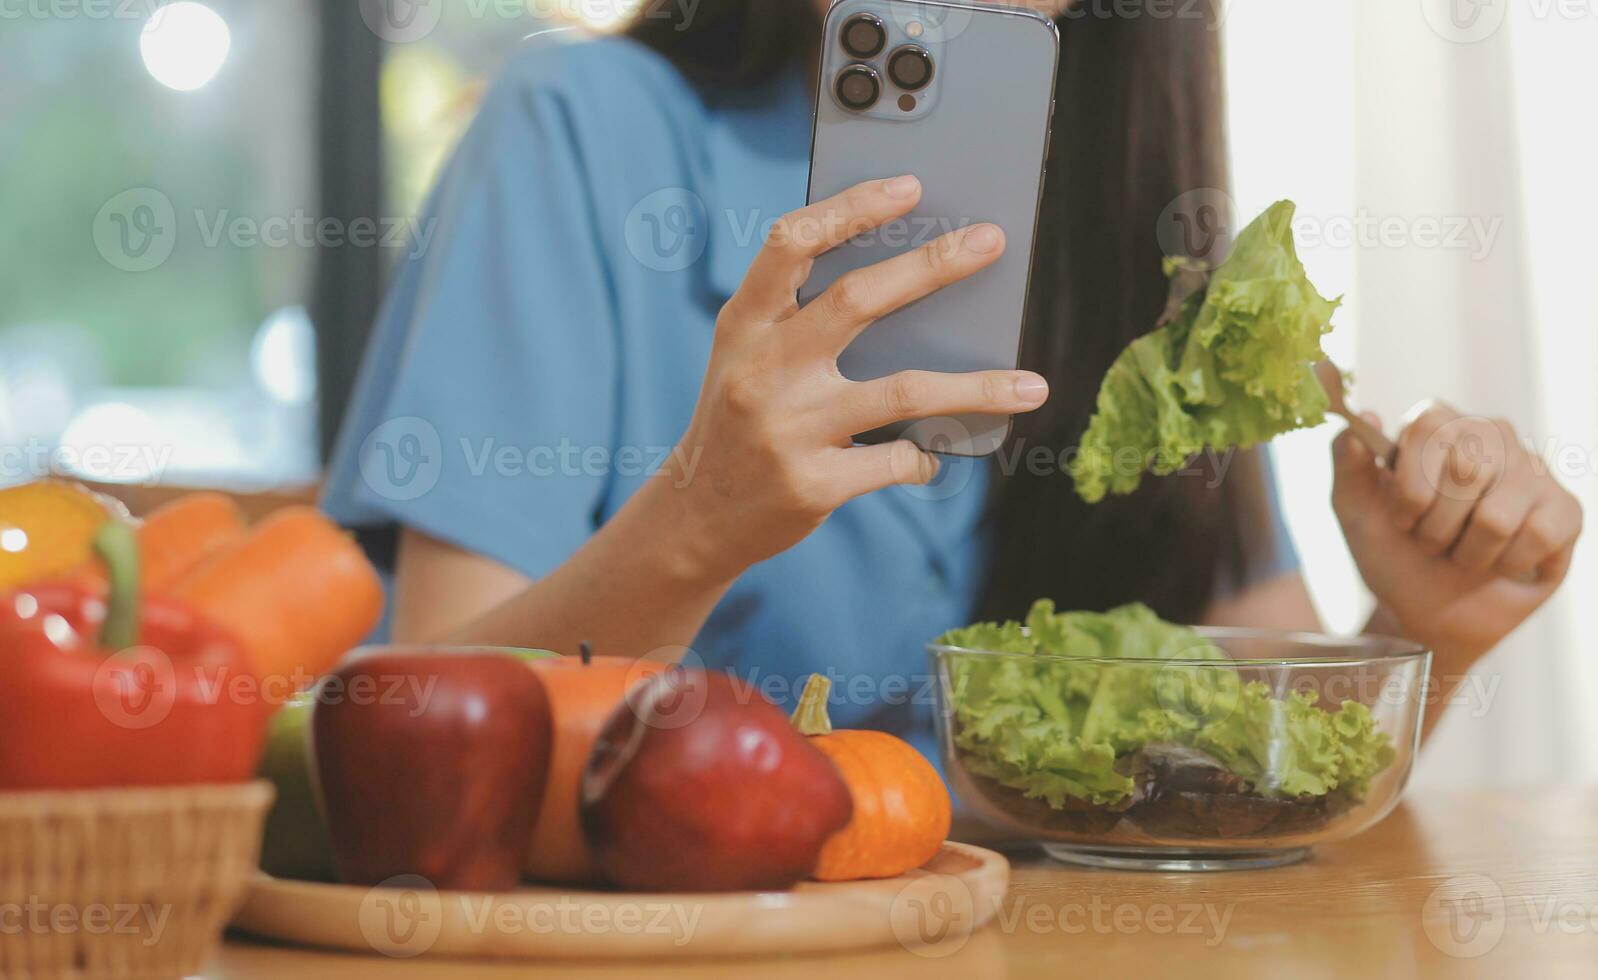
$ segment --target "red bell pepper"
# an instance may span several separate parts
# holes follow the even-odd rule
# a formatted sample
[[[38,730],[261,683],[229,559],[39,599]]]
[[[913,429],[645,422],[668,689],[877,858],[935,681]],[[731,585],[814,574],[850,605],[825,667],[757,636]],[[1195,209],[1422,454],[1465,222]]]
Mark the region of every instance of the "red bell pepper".
[[[270,708],[252,685],[254,673],[246,650],[230,633],[180,604],[154,596],[140,600],[137,547],[131,529],[113,520],[97,536],[96,547],[111,574],[109,598],[96,589],[73,584],[39,585],[0,596],[0,790],[80,789],[238,782],[251,778],[259,762]]]

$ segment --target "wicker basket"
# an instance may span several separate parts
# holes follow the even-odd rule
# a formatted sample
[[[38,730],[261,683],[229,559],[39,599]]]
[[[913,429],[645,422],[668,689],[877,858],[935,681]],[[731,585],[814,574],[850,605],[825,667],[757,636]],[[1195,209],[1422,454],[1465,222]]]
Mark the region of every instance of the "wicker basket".
[[[264,818],[275,793],[270,783],[256,782],[238,785],[102,791],[0,793],[0,977],[12,980],[41,978],[178,977],[198,974],[217,948],[223,928],[236,910],[258,863]]]

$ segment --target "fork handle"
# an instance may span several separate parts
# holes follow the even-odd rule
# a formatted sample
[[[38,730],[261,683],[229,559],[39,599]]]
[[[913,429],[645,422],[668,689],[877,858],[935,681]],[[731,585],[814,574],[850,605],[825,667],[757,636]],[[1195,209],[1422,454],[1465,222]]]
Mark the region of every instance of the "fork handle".
[[[1350,412],[1343,414],[1353,434],[1390,470],[1396,469],[1399,450],[1399,446],[1377,427],[1358,415]]]

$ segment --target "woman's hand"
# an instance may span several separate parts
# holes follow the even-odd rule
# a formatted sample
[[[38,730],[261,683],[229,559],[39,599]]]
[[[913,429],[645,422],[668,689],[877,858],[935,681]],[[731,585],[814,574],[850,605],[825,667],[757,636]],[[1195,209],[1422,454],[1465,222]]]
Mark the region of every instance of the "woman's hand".
[[[803,310],[794,299],[816,256],[915,208],[921,187],[913,177],[864,184],[780,220],[737,293],[721,313],[699,404],[680,445],[661,475],[648,481],[571,557],[538,581],[453,546],[407,530],[399,558],[397,635],[407,641],[540,646],[571,654],[584,642],[620,656],[677,655],[697,635],[732,581],[749,566],[793,546],[821,524],[834,509],[855,496],[893,484],[924,482],[936,475],[937,461],[909,443],[854,448],[850,437],[893,421],[966,413],[1012,414],[1037,409],[1048,396],[1045,381],[1033,373],[1008,371],[961,375],[911,373],[859,384],[842,378],[835,360],[847,344],[876,319],[992,264],[1003,253],[1003,235],[992,225],[977,225],[843,278]]]
[[[845,347],[878,318],[992,265],[1004,251],[1004,234],[992,224],[973,225],[874,266],[845,275],[803,309],[795,298],[817,257],[856,236],[909,213],[920,199],[921,185],[913,176],[859,184],[841,195],[788,215],[777,221],[743,283],[718,317],[713,350],[696,411],[674,459],[677,472],[663,474],[649,489],[663,521],[676,528],[681,544],[704,574],[726,579],[799,543],[848,500],[886,486],[928,483],[937,473],[938,461],[909,442],[855,448],[851,436],[898,421],[970,413],[1004,415],[1033,411],[1047,399],[1047,382],[1031,372],[999,371],[957,375],[911,372],[868,382],[851,382],[840,374],[836,360]]]
[[[1436,652],[1441,668],[1464,671],[1533,613],[1557,590],[1568,572],[1583,520],[1580,502],[1554,479],[1547,464],[1526,449],[1509,423],[1465,416],[1444,405],[1434,404],[1420,411],[1400,435],[1396,469],[1378,466],[1372,453],[1347,431],[1334,443],[1335,481],[1333,504],[1364,580],[1382,603],[1373,626],[1424,643]]]

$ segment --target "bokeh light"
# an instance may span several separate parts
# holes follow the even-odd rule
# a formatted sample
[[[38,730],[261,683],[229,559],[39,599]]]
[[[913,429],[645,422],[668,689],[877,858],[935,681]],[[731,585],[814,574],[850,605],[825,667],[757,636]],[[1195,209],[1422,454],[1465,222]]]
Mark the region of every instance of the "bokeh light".
[[[575,0],[570,6],[569,15],[582,24],[590,28],[602,31],[615,29],[627,22],[639,11],[642,5],[642,0]]]
[[[231,32],[222,17],[204,4],[185,0],[157,8],[146,23],[140,36],[140,50],[146,69],[159,83],[178,91],[194,91],[206,85],[218,74],[231,48]]]
[[[251,364],[257,385],[269,396],[280,403],[295,405],[310,403],[316,393],[316,371],[315,332],[304,307],[291,307],[275,311],[259,329],[252,344]]]

